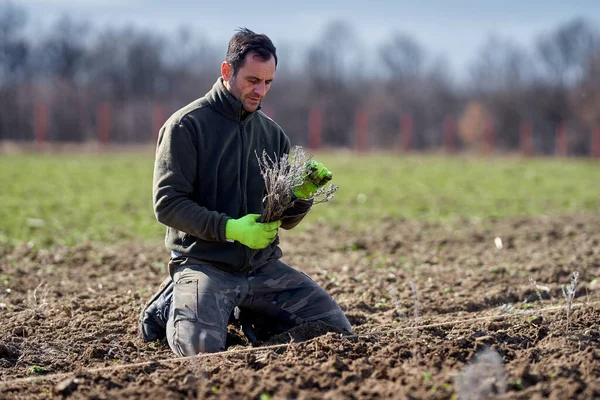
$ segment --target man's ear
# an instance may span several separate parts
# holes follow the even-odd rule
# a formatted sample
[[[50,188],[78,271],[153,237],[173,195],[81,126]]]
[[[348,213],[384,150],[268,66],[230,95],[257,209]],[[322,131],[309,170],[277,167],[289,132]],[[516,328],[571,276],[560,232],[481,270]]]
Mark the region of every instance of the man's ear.
[[[221,65],[221,75],[223,79],[225,82],[229,82],[233,77],[233,67],[228,62],[224,61],[223,61]]]

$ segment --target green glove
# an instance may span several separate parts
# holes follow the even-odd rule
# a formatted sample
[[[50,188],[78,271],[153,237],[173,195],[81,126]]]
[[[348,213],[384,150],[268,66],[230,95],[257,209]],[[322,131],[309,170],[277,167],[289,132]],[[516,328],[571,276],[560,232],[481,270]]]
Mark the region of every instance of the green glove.
[[[306,165],[306,170],[303,183],[294,191],[294,195],[298,198],[306,199],[311,197],[311,194],[316,193],[319,188],[323,186],[332,179],[332,173],[321,163],[311,159]]]
[[[252,249],[262,249],[267,247],[274,240],[277,235],[278,229],[281,225],[281,221],[276,221],[268,223],[259,223],[257,221],[260,216],[259,214],[249,214],[237,219],[228,219],[225,227],[226,235],[226,239],[230,240],[234,240]]]

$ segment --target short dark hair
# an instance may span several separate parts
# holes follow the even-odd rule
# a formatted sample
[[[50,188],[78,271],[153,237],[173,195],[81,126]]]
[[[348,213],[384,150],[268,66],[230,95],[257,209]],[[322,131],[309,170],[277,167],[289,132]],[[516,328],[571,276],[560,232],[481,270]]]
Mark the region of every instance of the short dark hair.
[[[269,37],[264,34],[258,34],[246,28],[239,28],[230,40],[226,54],[225,61],[232,65],[234,77],[240,68],[244,66],[246,55],[250,52],[255,53],[257,58],[263,61],[267,61],[274,57],[276,67],[278,61],[276,53],[276,49]]]

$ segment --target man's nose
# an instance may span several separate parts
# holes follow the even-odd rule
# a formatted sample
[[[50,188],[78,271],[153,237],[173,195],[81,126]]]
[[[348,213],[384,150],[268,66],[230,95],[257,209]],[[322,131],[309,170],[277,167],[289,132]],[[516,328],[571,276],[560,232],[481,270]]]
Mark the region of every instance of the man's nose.
[[[262,97],[266,94],[266,86],[264,82],[262,82],[254,86],[254,92]]]

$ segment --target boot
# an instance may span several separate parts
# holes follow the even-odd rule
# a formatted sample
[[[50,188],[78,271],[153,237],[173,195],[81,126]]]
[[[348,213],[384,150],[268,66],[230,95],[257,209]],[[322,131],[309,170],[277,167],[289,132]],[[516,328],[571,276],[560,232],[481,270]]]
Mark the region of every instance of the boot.
[[[154,295],[144,306],[141,311],[139,318],[139,325],[138,329],[140,337],[146,342],[152,342],[166,337],[166,326],[172,300],[174,283],[170,276],[163,281],[158,290]]]

